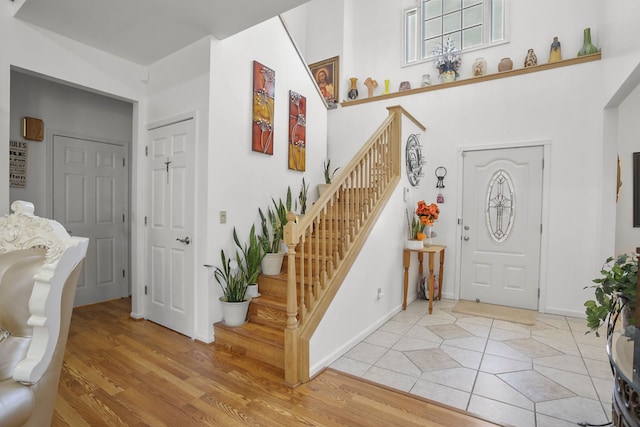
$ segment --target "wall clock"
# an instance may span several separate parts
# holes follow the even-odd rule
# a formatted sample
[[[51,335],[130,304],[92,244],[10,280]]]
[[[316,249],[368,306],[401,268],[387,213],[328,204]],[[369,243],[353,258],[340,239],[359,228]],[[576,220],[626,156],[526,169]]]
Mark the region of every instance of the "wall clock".
[[[407,139],[405,155],[406,157],[406,169],[409,182],[414,187],[418,185],[420,179],[423,175],[423,166],[426,162],[426,161],[422,154],[422,147],[416,134],[411,134]]]

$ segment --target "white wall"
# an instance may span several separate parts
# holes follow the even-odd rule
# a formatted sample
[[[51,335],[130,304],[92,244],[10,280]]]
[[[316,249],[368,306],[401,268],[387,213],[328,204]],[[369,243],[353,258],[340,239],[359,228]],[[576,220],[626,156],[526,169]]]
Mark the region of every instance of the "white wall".
[[[258,206],[266,210],[271,204],[271,198],[285,198],[287,186],[291,186],[293,197],[297,196],[303,175],[310,188],[314,201],[317,196],[316,185],[322,181],[322,163],[326,154],[327,111],[313,83],[306,72],[278,18],[273,19],[222,41],[212,42],[211,57],[211,111],[209,119],[211,124],[207,181],[210,185],[206,210],[208,247],[204,263],[220,265],[220,249],[233,250],[232,230],[235,225],[241,238],[247,239],[252,222],[259,228]],[[251,151],[252,96],[252,72],[254,59],[275,71],[274,155],[267,155]],[[307,98],[306,133],[307,142],[306,159],[307,168],[305,173],[288,170],[288,139],[289,93],[290,89],[299,93]],[[209,298],[211,322],[220,321],[221,313],[217,299],[221,294],[216,281],[210,278],[209,283],[213,290]],[[219,211],[227,211],[227,224],[219,224]]]
[[[41,29],[32,26],[13,18],[13,13],[18,4],[5,1],[0,7],[0,84],[0,134],[8,143],[10,136],[10,68],[15,67],[40,74],[101,93],[107,94],[127,100],[140,103],[134,106],[134,113],[136,117],[139,110],[144,108],[144,103],[141,99],[144,87],[140,80],[140,74],[145,70],[137,65]],[[0,212],[9,212],[8,157],[2,157],[0,161]],[[138,129],[138,118],[134,118],[134,130]],[[136,140],[138,135],[132,139]]]
[[[618,143],[618,152],[621,162],[621,175],[622,185],[616,209],[616,253],[634,253],[636,248],[640,245],[640,228],[633,228],[633,152],[640,152],[640,123],[637,118],[640,111],[640,86],[633,91],[618,108],[618,117],[619,131],[617,139]]]
[[[27,187],[10,189],[10,201],[25,200],[34,203],[37,215],[52,217],[50,196],[51,188],[50,175],[51,171],[47,159],[47,152],[53,142],[49,140],[52,131],[61,131],[69,135],[123,143],[128,149],[132,136],[132,104],[127,102],[61,84],[15,71],[11,71],[10,134],[11,140],[24,141],[28,144]],[[41,142],[23,140],[21,136],[21,119],[26,116],[42,119],[45,127],[45,140]]]

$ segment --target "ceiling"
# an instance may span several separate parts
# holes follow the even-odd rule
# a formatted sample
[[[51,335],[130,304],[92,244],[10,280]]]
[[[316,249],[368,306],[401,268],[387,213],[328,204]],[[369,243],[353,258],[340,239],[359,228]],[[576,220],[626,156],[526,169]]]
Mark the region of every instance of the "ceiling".
[[[208,35],[223,39],[309,1],[305,0],[92,0],[25,0],[14,16],[19,19],[139,64],[148,65]]]

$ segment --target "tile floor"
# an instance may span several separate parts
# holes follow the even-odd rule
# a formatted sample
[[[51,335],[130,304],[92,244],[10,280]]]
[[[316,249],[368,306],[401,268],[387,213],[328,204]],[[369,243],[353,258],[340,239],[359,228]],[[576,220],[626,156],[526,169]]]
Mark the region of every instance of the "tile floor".
[[[592,333],[585,335],[586,325],[583,319],[537,313],[535,326],[459,314],[451,311],[456,301],[449,300],[435,301],[432,315],[428,314],[428,301],[416,300],[334,363],[332,367],[388,386],[469,411],[496,423],[520,427],[569,427],[583,421],[593,424],[602,424],[610,420],[613,380],[606,353],[604,335],[599,338]]]

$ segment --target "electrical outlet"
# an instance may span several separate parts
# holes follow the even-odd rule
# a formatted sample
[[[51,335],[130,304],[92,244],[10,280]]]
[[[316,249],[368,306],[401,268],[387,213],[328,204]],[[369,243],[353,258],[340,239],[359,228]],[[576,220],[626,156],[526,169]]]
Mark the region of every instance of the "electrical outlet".
[[[227,212],[225,211],[220,211],[220,222],[221,224],[225,224],[227,221]]]

